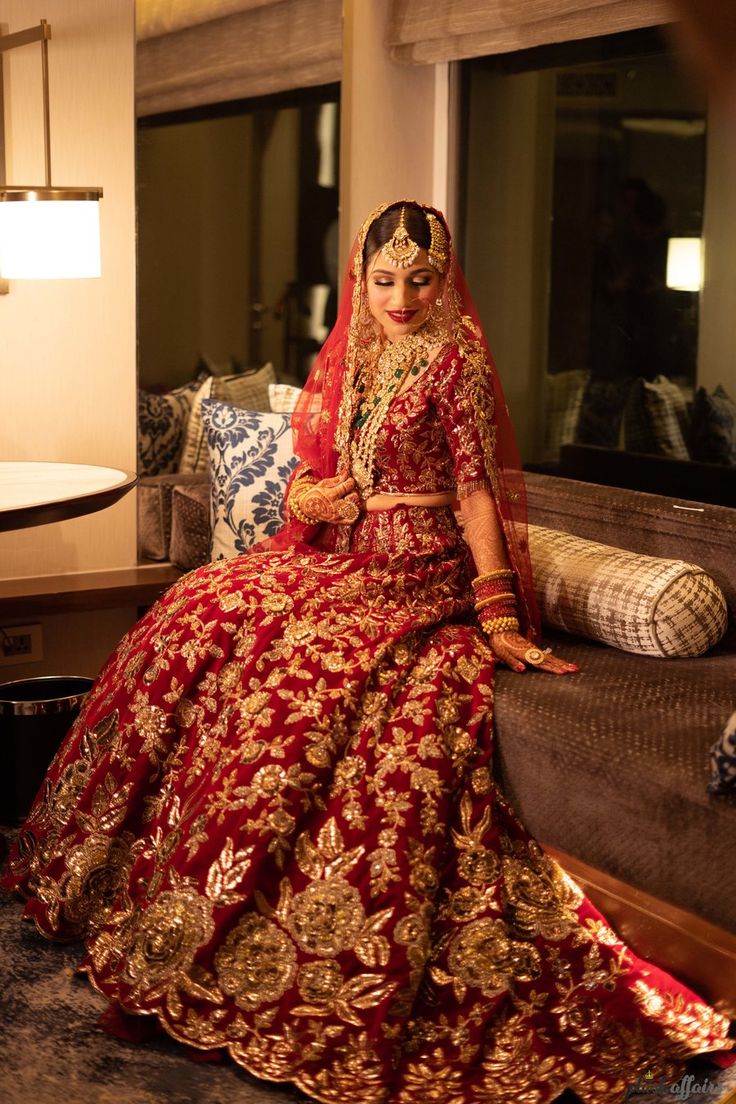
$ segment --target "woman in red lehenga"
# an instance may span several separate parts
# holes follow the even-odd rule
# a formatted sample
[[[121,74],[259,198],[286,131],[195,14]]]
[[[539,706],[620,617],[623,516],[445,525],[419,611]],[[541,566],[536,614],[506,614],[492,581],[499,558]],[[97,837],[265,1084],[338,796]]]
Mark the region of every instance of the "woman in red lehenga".
[[[154,1016],[171,1036],[197,1049],[225,1048],[236,1062],[261,1078],[294,1082],[314,1099],[332,1104],[543,1104],[570,1088],[587,1104],[618,1103],[638,1077],[675,1078],[692,1055],[710,1053],[727,1064],[728,1022],[677,981],[631,953],[573,882],[525,833],[490,775],[495,662],[565,674],[575,668],[538,647],[525,530],[523,484],[500,386],[439,211],[405,200],[374,211],[356,239],[336,326],[320,354],[292,419],[299,464],[287,490],[287,524],[255,552],[193,571],[176,584],[119,644],[58,755],[19,836],[3,884],[27,895],[26,913],[49,938],[85,938],[89,978],[118,1010]]]

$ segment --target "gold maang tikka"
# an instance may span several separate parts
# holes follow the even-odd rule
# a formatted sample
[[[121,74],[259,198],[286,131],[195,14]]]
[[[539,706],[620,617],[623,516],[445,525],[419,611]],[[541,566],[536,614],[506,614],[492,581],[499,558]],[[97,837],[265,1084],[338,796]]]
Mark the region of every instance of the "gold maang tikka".
[[[402,206],[399,222],[391,238],[382,246],[382,253],[391,264],[398,268],[409,268],[417,258],[420,247],[409,235],[405,222],[406,212],[406,207]]]

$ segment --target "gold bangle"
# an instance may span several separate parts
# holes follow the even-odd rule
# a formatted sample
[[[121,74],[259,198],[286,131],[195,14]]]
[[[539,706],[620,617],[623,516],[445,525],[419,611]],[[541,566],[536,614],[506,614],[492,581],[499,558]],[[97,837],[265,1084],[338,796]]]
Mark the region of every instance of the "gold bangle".
[[[519,631],[519,622],[516,617],[506,616],[486,620],[481,622],[484,631],[491,634],[497,632],[509,630]]]
[[[476,577],[471,581],[471,586],[475,589],[483,583],[494,579],[506,577],[513,578],[514,572],[509,569],[498,569],[483,574]]]
[[[505,592],[497,595],[491,596],[480,600],[474,604],[475,611],[479,611],[499,601],[507,601],[510,599],[515,605],[516,599],[514,592]]]
[[[294,519],[303,524],[311,525],[312,524],[317,524],[314,519],[305,514],[299,505],[299,501],[297,496],[290,495],[287,504],[288,509]]]
[[[311,487],[315,486],[318,481],[314,478],[306,476],[299,476],[294,481],[289,492],[289,499],[295,495],[299,496]]]

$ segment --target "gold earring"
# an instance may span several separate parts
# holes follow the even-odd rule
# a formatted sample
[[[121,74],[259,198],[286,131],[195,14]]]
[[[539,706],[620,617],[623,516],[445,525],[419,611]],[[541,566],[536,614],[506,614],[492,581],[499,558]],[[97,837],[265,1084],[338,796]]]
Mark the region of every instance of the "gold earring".
[[[428,259],[431,265],[440,272],[444,273],[447,262],[447,237],[440,221],[433,213],[425,212],[430,231],[430,245],[428,251]]]

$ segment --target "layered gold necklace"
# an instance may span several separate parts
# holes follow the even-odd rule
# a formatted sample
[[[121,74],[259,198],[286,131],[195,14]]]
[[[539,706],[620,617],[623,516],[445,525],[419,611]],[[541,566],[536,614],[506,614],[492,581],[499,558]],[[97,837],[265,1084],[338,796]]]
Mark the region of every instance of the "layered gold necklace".
[[[374,464],[378,438],[390,405],[409,375],[418,375],[420,371],[428,366],[432,350],[448,341],[447,331],[432,318],[418,331],[385,346],[376,360],[359,371],[355,386],[357,403],[350,443],[350,463],[351,473],[364,499],[372,493],[375,481]]]

